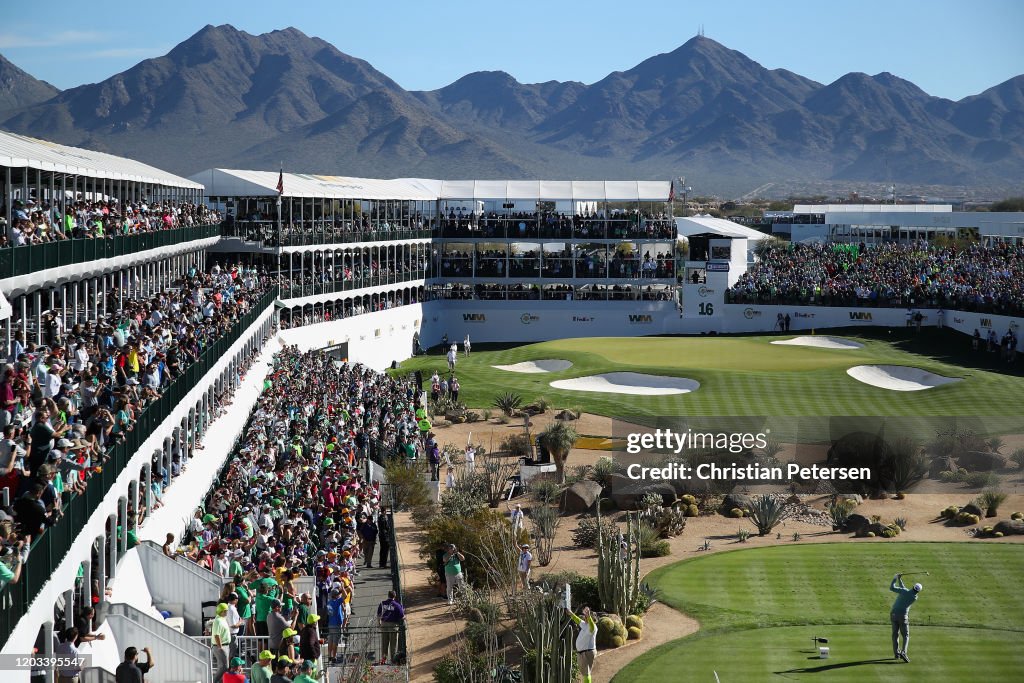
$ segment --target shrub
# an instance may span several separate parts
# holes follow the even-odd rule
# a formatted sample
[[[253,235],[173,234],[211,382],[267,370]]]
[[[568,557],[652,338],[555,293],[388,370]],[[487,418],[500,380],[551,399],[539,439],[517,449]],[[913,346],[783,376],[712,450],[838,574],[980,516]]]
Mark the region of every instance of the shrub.
[[[738,542],[743,543],[747,541],[750,535],[750,531],[747,529],[739,528],[736,535]]]
[[[577,606],[589,606],[593,610],[600,608],[600,601],[598,583],[596,577],[584,576],[579,576],[570,583],[571,596],[574,602]]]
[[[907,491],[924,478],[928,471],[929,460],[917,442],[907,437],[897,437],[891,443],[890,455],[887,464],[887,483],[892,490]]]
[[[658,507],[641,510],[639,514],[639,521],[657,530],[660,538],[670,538],[681,534],[685,528],[686,520],[684,512],[677,507],[667,508]]]
[[[753,524],[757,527],[759,535],[765,536],[778,525],[791,516],[794,508],[774,497],[767,495],[762,495],[753,499],[752,506],[749,517]]]
[[[624,645],[625,641],[624,637],[619,635],[614,635],[611,640],[610,647],[614,648],[618,648]]]
[[[409,461],[403,458],[394,457],[387,460],[385,464],[385,479],[390,486],[395,507],[403,510],[421,506],[430,502],[430,495],[425,478],[426,468],[426,463],[424,459],[417,461]]]
[[[691,494],[685,494],[679,499],[682,504],[687,506],[697,504],[697,498]]]
[[[531,481],[530,486],[530,492],[534,499],[543,504],[550,504],[556,501],[562,489],[560,485],[555,481],[547,477],[541,478],[538,477]]]
[[[670,543],[666,540],[659,540],[652,545],[641,547],[641,558],[661,557],[665,557],[671,554],[671,548]]]
[[[959,513],[959,507],[951,505],[944,509],[940,514],[942,518],[950,520],[956,518]]]
[[[595,548],[597,544],[598,528],[596,519],[592,517],[587,517],[579,521],[578,527],[573,533],[573,541],[576,546],[586,548]],[[616,525],[609,520],[603,518],[602,523],[604,527],[614,533],[617,529]]]
[[[545,397],[541,396],[536,399],[533,403],[537,406],[541,413],[545,413],[549,410],[550,406],[550,401]]]
[[[591,467],[587,465],[579,465],[566,468],[565,485],[570,486],[578,482],[586,479],[591,469]]]
[[[481,419],[484,421],[490,421],[493,416],[493,411],[489,408],[481,410]]]
[[[739,508],[732,508],[729,512],[729,516],[733,518],[742,518],[744,515],[744,511]]]
[[[1010,456],[1010,460],[1018,466],[1018,468],[1024,468],[1024,448],[1019,448],[1014,451]]]
[[[500,442],[500,450],[513,457],[530,457],[532,449],[529,437],[525,434],[511,434]]]
[[[487,507],[488,501],[485,492],[481,492],[477,487],[467,486],[463,487],[457,486],[451,489],[445,489],[440,496],[440,509],[442,514],[451,517],[459,518],[468,516],[480,508]]]
[[[996,486],[999,482],[998,476],[990,472],[973,472],[966,475],[964,482],[969,488],[984,488]]]
[[[854,501],[847,499],[835,499],[828,504],[827,508],[827,512],[831,520],[834,531],[844,529],[849,518],[856,506]]]
[[[877,537],[875,536],[877,535],[873,532],[867,532],[866,537],[871,538]]]
[[[506,425],[510,423],[510,417],[504,414],[502,414],[498,416],[498,423],[502,425]]]
[[[628,615],[625,621],[625,626],[628,628],[632,628],[634,627],[642,630],[644,627],[643,619],[637,615]]]
[[[945,483],[952,483],[962,481],[960,474],[962,470],[955,472],[948,470],[941,471],[939,476],[941,481]]]
[[[505,416],[512,417],[522,404],[522,397],[518,394],[510,392],[506,392],[497,396],[493,399],[492,406],[502,411]]]
[[[480,414],[474,411],[467,411],[465,414],[466,422],[470,423],[474,423],[480,420]]]
[[[420,539],[419,556],[425,561],[432,572],[436,572],[438,561],[436,551],[449,543],[454,543],[467,558],[462,564],[464,573],[468,581],[484,580],[486,573],[479,558],[488,556],[486,549],[505,548],[511,533],[507,517],[494,509],[482,508],[465,517],[458,518],[436,515],[424,528]],[[511,554],[506,560],[509,577],[514,576],[513,570],[516,559],[514,548],[509,548]],[[524,530],[516,541],[525,542],[528,536]]]
[[[660,589],[653,587],[648,583],[640,583],[640,591],[637,596],[636,610],[638,614],[643,614],[647,612],[653,604],[659,600],[661,595]]]
[[[685,512],[685,517],[697,517],[699,514],[699,507],[695,504],[691,504],[686,507]]]
[[[492,625],[484,623],[468,622],[463,633],[470,648],[475,652],[483,652],[487,650],[489,642],[495,638],[494,629]]]
[[[986,447],[993,453],[999,453],[1001,449],[1005,444],[1005,440],[998,436],[993,436],[988,439],[985,442]]]
[[[1015,512],[1011,514],[1011,520],[1024,520],[1024,512]]]
[[[992,535],[996,538],[1001,538],[1004,536],[1003,532],[996,532]]]
[[[662,495],[652,492],[648,492],[643,494],[638,502],[638,509],[643,510],[649,508],[659,508],[663,507]]]
[[[886,538],[890,538],[895,537],[899,533],[892,527],[886,527],[881,533],[882,537]]]
[[[637,640],[641,639],[642,635],[642,629],[635,627],[629,627],[627,630],[627,634],[628,640]]]
[[[993,532],[994,528],[993,526],[986,526],[982,528],[982,532],[986,534],[990,534]]]
[[[595,463],[590,473],[590,478],[600,484],[606,490],[610,485],[611,475],[615,473],[615,463],[611,458],[605,457],[600,457]]]
[[[1007,499],[1007,494],[994,491],[987,491],[977,498],[976,502],[979,507],[986,510],[986,517],[992,517],[997,516],[999,506]]]
[[[901,531],[905,531],[908,525],[908,520],[904,517],[896,517],[893,522]]]
[[[536,540],[537,561],[540,566],[548,566],[552,560],[555,534],[561,520],[556,509],[546,504],[542,504],[533,509],[530,517],[533,527]]]
[[[638,524],[638,537],[640,548],[641,558],[656,557],[660,557],[668,555],[670,551],[668,542],[660,540],[660,536],[657,530],[646,524]]]

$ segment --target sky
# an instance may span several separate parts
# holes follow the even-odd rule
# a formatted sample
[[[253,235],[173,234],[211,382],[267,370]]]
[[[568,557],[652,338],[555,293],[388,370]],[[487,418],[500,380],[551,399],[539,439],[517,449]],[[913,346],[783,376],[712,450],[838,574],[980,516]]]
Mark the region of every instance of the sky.
[[[614,70],[625,70],[656,54],[671,51],[699,32],[771,68],[784,68],[826,84],[855,70],[871,74],[887,71],[911,81],[932,95],[955,99],[977,93],[1024,72],[1024,42],[1018,33],[1024,24],[1024,3],[1020,0],[862,0],[855,2],[780,0],[698,2],[649,0],[616,1],[520,0],[505,3],[456,0],[433,2],[394,0],[367,3],[336,0],[302,0],[293,3],[262,0],[181,0],[135,3],[106,0],[48,0],[45,12],[13,12],[0,24],[0,53],[34,76],[63,89],[108,78],[147,58],[161,56],[207,24],[230,24],[253,35],[290,26],[330,42],[342,51],[365,60],[409,90],[433,90],[477,70],[503,70],[525,83],[570,79],[592,84]]]

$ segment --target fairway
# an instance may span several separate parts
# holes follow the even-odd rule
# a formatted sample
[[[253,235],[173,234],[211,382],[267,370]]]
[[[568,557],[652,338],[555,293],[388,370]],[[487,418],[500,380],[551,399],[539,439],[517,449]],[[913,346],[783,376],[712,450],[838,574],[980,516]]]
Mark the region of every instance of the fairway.
[[[578,406],[587,412],[610,416],[739,415],[802,416],[874,415],[909,416],[1020,416],[1018,400],[1024,393],[1024,378],[945,362],[934,355],[911,353],[892,342],[853,335],[842,335],[865,345],[858,349],[829,349],[771,344],[779,336],[713,337],[578,338],[489,350],[476,350],[468,357],[460,356],[456,370],[462,386],[460,401],[471,407],[488,407],[499,392],[515,391],[528,402],[542,396],[558,407]],[[686,394],[654,396],[629,396],[554,389],[549,382],[622,371],[690,378],[700,383],[700,389]],[[898,392],[867,385],[847,375],[848,367],[871,364],[911,366],[961,381],[923,391]],[[528,374],[498,370],[491,366],[549,359],[572,361],[572,366],[563,371]],[[444,357],[436,353],[403,361],[400,373],[421,369],[427,377],[435,370],[443,374],[448,370]],[[950,340],[963,344],[962,337]]]
[[[964,680],[1011,681],[1024,665],[1024,654],[1017,644],[1024,633],[1024,594],[1014,588],[1020,581],[1024,550],[1020,545],[957,543],[873,544],[817,544],[771,547],[720,553],[673,564],[652,572],[646,580],[661,590],[663,602],[701,621],[701,629],[693,636],[665,644],[633,661],[615,677],[615,681],[677,681],[681,665],[687,669],[686,680],[712,680],[716,670],[723,682],[798,678],[814,673],[814,680],[840,681],[889,680],[959,681]],[[925,589],[911,611],[910,665],[892,661],[888,613],[895,595],[887,589],[895,572],[927,569],[932,575],[907,580],[923,582]],[[813,636],[830,638],[831,659],[819,660],[811,649]]]

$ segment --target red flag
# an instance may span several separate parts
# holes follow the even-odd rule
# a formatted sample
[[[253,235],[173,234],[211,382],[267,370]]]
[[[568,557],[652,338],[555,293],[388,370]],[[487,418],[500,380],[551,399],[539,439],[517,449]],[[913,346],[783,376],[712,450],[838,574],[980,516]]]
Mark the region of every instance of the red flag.
[[[675,181],[670,181],[670,191],[669,196],[667,202],[671,203],[675,201],[674,182]]]
[[[280,172],[279,177],[278,183],[276,188],[279,195],[283,195],[284,190],[283,171],[283,167]]]

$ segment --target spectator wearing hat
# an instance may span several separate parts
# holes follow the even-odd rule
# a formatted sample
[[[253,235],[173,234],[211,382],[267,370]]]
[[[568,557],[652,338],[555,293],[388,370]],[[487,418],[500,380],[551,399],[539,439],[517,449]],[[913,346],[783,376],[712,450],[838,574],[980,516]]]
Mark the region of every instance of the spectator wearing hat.
[[[304,660],[319,660],[321,655],[320,637],[318,627],[320,616],[314,613],[309,613],[306,618],[306,623],[304,624],[300,633],[299,651],[300,657]]]
[[[259,653],[257,662],[251,667],[250,674],[250,683],[270,683],[274,673],[273,669],[274,655],[270,650],[265,650]]]
[[[532,566],[533,555],[530,551],[530,545],[526,543],[520,545],[521,550],[518,561],[517,569],[521,584],[524,590],[529,590],[530,586],[530,577]]]
[[[345,615],[344,600],[339,589],[332,589],[327,603],[328,625],[328,657],[330,662],[337,662],[338,645],[343,645],[343,630],[345,623]]]
[[[377,618],[381,633],[381,664],[388,662],[393,662],[394,656],[398,648],[399,632],[401,625],[405,620],[405,613],[404,608],[397,599],[397,594],[394,590],[390,590],[386,599],[379,603],[377,610]]]
[[[280,643],[277,652],[279,656],[283,655],[295,661],[297,655],[295,647],[300,636],[298,630],[288,627],[283,630]]]
[[[372,567],[373,554],[379,531],[378,527],[371,517],[364,515],[356,528],[360,538],[362,552],[365,559],[365,565],[367,568]]]
[[[275,661],[275,672],[271,679],[271,683],[292,683],[291,673],[294,660],[290,657],[282,655],[277,657]]]
[[[220,682],[222,677],[229,669],[230,652],[233,639],[231,633],[231,626],[228,621],[227,616],[230,607],[224,603],[219,603],[216,608],[216,616],[211,627],[212,645],[215,667],[214,683]]]
[[[293,680],[293,683],[319,683],[319,677],[315,675],[315,671],[316,667],[315,662],[305,658],[299,666],[299,672]]]
[[[233,657],[229,663],[229,670],[222,676],[222,683],[246,683],[246,677],[243,671],[245,663],[244,659],[237,657]]]

